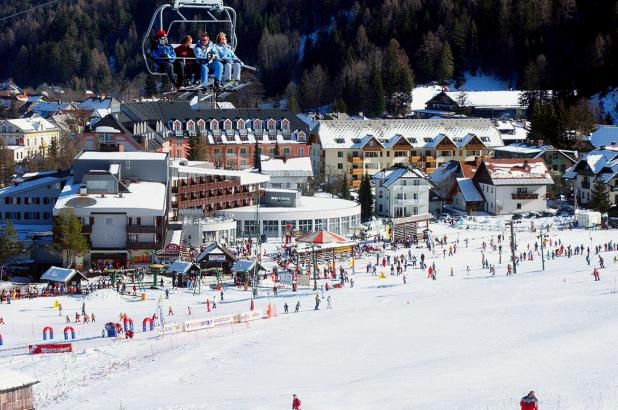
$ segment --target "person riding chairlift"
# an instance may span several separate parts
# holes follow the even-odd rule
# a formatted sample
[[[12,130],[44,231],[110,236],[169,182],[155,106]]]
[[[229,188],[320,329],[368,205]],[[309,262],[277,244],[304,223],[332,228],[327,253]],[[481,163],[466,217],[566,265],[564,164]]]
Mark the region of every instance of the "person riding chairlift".
[[[212,74],[214,78],[214,87],[216,90],[221,89],[221,82],[223,70],[223,66],[220,60],[218,50],[216,45],[210,41],[209,34],[206,32],[202,32],[200,41],[198,41],[194,49],[195,55],[200,66],[200,76],[201,84],[205,87],[208,83],[208,78],[209,74]]]
[[[232,81],[232,74],[233,76],[233,82],[236,83],[240,82],[242,61],[237,57],[231,47],[227,42],[227,38],[225,33],[222,32],[217,35],[216,41],[220,58],[224,67],[223,76],[223,80],[225,83]]]
[[[176,59],[176,54],[172,46],[169,45],[166,31],[162,29],[155,35],[156,45],[152,52],[151,56],[155,63],[155,69],[159,71],[165,72],[173,88],[176,81],[173,64]]]

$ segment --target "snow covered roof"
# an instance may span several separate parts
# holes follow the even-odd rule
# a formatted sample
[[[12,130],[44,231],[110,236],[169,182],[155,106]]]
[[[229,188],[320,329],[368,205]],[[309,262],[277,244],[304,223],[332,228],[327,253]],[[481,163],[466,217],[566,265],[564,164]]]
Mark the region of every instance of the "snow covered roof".
[[[543,159],[491,159],[487,160],[482,160],[494,185],[514,185],[518,184],[535,185],[545,185],[554,183],[549,171]]]
[[[31,386],[39,382],[38,380],[30,376],[23,373],[11,370],[6,369],[2,369],[0,372],[0,393],[17,389]]]
[[[618,175],[618,147],[607,147],[604,149],[595,149],[587,154],[574,165],[566,171],[563,177],[567,179],[575,179],[578,173],[578,170],[586,168],[590,170],[594,174],[601,178],[604,182],[608,182]]]
[[[591,133],[589,138],[590,142],[594,147],[618,145],[618,126],[610,125],[599,125],[597,129]]]
[[[82,101],[75,103],[76,107],[81,110],[97,110],[104,109],[102,110],[111,109],[114,102],[112,97],[98,97],[89,97]]]
[[[290,158],[285,161],[283,159],[275,158],[271,158],[261,161],[262,173],[272,176],[313,176],[313,171],[310,157],[299,157],[297,158]]]
[[[47,116],[54,113],[64,110],[70,110],[75,109],[70,102],[66,102],[58,101],[53,102],[39,101],[31,106],[30,111],[32,111],[43,116]]]
[[[390,187],[394,183],[398,180],[402,178],[415,178],[422,179],[427,181],[428,177],[420,170],[416,168],[411,168],[403,166],[396,166],[388,169],[384,169],[376,173],[372,178],[374,182],[382,179],[382,186],[386,188]]]
[[[462,147],[476,136],[486,147],[504,146],[500,133],[494,125],[491,120],[478,118],[458,118],[456,119],[385,119],[361,121],[349,120],[321,120],[317,128],[322,148],[352,148],[361,149],[372,137],[384,146],[391,146],[391,139],[396,138],[399,142],[403,137],[413,148],[435,147],[437,139],[442,139],[446,136],[458,146]]]
[[[417,87],[413,88],[412,93],[411,111],[424,110],[426,107],[426,103],[442,91],[442,87],[437,85],[433,86],[425,86]]]
[[[88,280],[85,276],[75,269],[69,269],[51,266],[41,277],[41,280],[46,281],[67,283],[77,275],[78,275],[84,280]]]
[[[270,181],[270,176],[257,173],[246,170],[229,170],[210,168],[204,168],[197,166],[172,165],[171,167],[177,170],[179,176],[182,176],[179,174],[204,175],[218,176],[235,177],[239,177],[241,185],[258,184]]]
[[[465,102],[464,106],[479,108],[521,108],[520,99],[524,91],[499,90],[494,91],[448,91],[444,93],[457,102],[461,98],[462,92],[465,96]]]
[[[10,124],[21,132],[31,132],[54,131],[60,131],[54,124],[47,120],[40,117],[36,116],[30,118],[8,119],[3,122]]]
[[[123,192],[121,196],[117,194],[92,194],[88,195],[79,193],[81,184],[74,184],[72,176],[67,182],[56,203],[54,209],[54,215],[64,208],[73,208],[78,216],[83,216],[81,210],[85,209],[87,215],[91,212],[124,212],[131,216],[161,216],[165,215],[167,192],[165,184],[154,182],[138,182],[129,184],[128,189],[129,192]]]
[[[0,189],[0,197],[10,195],[14,195],[18,193],[26,191],[43,186],[53,184],[61,181],[67,177],[44,176],[44,177],[35,179],[28,181],[21,182],[16,185],[7,186],[7,187]]]
[[[538,146],[523,143],[519,144],[513,144],[502,147],[496,147],[494,151],[509,152],[521,154],[533,154],[535,155],[545,151],[547,148],[547,146]]]
[[[167,273],[179,273],[183,274],[188,272],[194,265],[193,263],[189,261],[185,261],[177,260],[172,263],[166,270]]]
[[[164,160],[168,158],[168,153],[141,152],[139,151],[133,152],[108,152],[88,151],[84,151],[75,159],[80,160]]]
[[[209,255],[217,254],[224,255],[228,256],[231,260],[236,261],[237,257],[230,250],[223,246],[217,243],[213,242],[206,246],[202,251],[196,258],[197,262],[204,260]]]
[[[466,202],[481,202],[485,200],[482,195],[478,190],[474,182],[471,178],[457,178],[456,180],[459,189],[463,197]]]

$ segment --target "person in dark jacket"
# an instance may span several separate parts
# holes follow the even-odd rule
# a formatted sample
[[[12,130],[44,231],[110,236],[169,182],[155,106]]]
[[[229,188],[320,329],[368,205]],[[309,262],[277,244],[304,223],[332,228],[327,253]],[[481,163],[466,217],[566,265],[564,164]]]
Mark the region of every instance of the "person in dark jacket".
[[[525,396],[521,399],[520,404],[521,410],[539,410],[538,404],[538,400],[535,395],[535,391],[530,391],[528,395]]]
[[[160,30],[155,37],[156,45],[152,51],[151,56],[155,64],[155,69],[166,73],[169,80],[172,85],[176,83],[176,78],[173,64],[176,59],[176,55],[174,49],[169,45],[166,30]]]
[[[180,45],[174,50],[176,54],[176,60],[174,63],[175,72],[177,73],[177,85],[178,87],[190,85],[191,75],[199,76],[199,70],[195,71],[195,55],[192,47],[191,47],[193,40],[190,35],[187,35],[182,38]]]

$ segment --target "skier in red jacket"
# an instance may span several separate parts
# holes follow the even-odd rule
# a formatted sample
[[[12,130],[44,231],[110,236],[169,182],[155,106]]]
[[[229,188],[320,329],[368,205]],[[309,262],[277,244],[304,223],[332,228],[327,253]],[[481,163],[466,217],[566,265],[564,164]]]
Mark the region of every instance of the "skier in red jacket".
[[[293,394],[292,409],[293,410],[301,410],[301,402],[299,398],[298,398],[296,394]]]
[[[538,404],[538,400],[535,395],[535,391],[530,391],[529,394],[522,398],[520,402],[521,410],[539,410]]]

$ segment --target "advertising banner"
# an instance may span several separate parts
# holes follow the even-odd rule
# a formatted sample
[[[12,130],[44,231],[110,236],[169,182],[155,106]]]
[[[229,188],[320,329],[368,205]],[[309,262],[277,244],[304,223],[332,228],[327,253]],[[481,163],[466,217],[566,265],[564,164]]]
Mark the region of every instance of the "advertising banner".
[[[213,328],[215,326],[214,321],[211,317],[207,319],[199,319],[195,320],[187,321],[184,322],[184,330],[187,332],[205,329],[209,328]]]
[[[28,347],[30,354],[38,354],[59,353],[63,353],[72,352],[72,343],[55,343],[53,344],[38,344],[28,345]]]
[[[215,326],[221,326],[233,323],[236,315],[224,315],[226,316],[221,316],[214,318],[214,322]]]
[[[162,334],[168,334],[179,333],[184,331],[184,323],[180,322],[182,323],[168,323],[163,325],[161,331]]]
[[[291,272],[287,271],[281,271],[278,273],[279,281],[280,283],[285,284],[292,285],[293,275]]]

